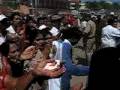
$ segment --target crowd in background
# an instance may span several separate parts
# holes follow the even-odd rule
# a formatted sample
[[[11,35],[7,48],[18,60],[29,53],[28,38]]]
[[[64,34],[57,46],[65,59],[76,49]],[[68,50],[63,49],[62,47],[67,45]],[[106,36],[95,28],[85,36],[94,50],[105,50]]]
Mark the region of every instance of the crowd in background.
[[[83,75],[87,75],[89,67],[87,66],[77,66],[72,63],[72,51],[71,53],[72,46],[70,42],[66,39],[63,33],[64,32],[65,33],[67,29],[65,27],[62,32],[62,30],[60,30],[61,26],[61,21],[65,22],[63,16],[55,15],[48,17],[44,16],[36,18],[29,15],[25,16],[23,16],[19,13],[18,12],[14,12],[9,16],[2,14],[0,16],[0,28],[1,26],[0,34],[0,50],[1,60],[0,68],[1,66],[0,79],[0,89],[3,90],[44,90],[48,89],[49,90],[54,90],[52,89],[58,90],[62,89],[65,90],[69,90],[70,88],[70,83],[71,75],[78,75],[76,76]]]
[[[93,64],[91,64],[91,60],[96,60],[92,58],[94,57],[94,54],[96,50],[98,51],[105,48],[112,47],[119,47],[119,40],[120,36],[119,25],[119,18],[113,13],[110,14],[102,17],[102,15],[97,16],[89,14],[83,15],[85,16],[81,19],[79,25],[78,23],[78,19],[71,15],[57,15],[59,14],[51,15],[41,15],[37,17],[29,15],[23,15],[18,12],[12,12],[11,15],[5,15],[1,13],[0,16],[0,90],[71,90],[70,83],[71,77],[72,75],[79,76],[84,75],[88,75],[88,79],[87,88],[85,86],[83,89],[82,85],[78,86],[77,90],[81,90],[85,89],[92,90],[88,88],[91,88],[89,83],[96,83],[94,82],[90,82],[91,76],[89,76],[89,65],[90,67],[90,75],[93,75],[91,71],[91,66],[92,68]],[[72,48],[74,44],[78,43],[78,41],[82,38],[83,49],[84,49],[87,62],[87,66],[82,65],[78,66],[73,63],[72,52]],[[75,90],[76,85],[71,89]],[[99,90],[97,89],[91,89],[94,90]]]

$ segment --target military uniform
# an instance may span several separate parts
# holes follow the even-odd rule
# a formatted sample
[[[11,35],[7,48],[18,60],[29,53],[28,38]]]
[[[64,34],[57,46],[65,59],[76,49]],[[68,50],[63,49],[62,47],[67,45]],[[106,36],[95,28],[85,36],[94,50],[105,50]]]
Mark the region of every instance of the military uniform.
[[[95,22],[91,20],[90,19],[87,23],[85,30],[83,32],[85,33],[85,37],[83,39],[83,44],[85,49],[86,57],[89,61],[91,57],[91,55],[95,49],[96,48],[95,43],[95,38],[96,26]]]

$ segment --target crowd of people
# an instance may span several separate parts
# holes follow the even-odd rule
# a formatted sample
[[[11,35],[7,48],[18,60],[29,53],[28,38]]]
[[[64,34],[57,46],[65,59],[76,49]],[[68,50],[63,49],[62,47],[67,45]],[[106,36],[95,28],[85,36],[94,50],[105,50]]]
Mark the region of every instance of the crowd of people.
[[[93,35],[95,39],[94,38],[95,42],[93,43],[95,46],[95,50],[94,48],[92,49],[93,51],[90,56],[90,67],[88,77],[88,81],[86,90],[106,90],[110,89],[117,90],[119,89],[119,83],[118,85],[119,79],[119,72],[118,72],[120,64],[119,57],[120,59],[119,50],[120,43],[119,42],[120,38],[119,21],[119,14],[118,16],[113,13],[108,14],[110,15],[106,15],[102,17],[101,16],[103,15],[99,16],[94,16],[94,18],[96,19],[92,20],[91,24],[89,24],[89,21],[85,22],[84,20],[83,25],[83,32],[86,31],[88,25],[90,29],[91,28],[91,31],[87,32],[88,36],[91,36],[94,32],[94,35]],[[94,25],[96,27],[96,28],[93,29]],[[92,26],[89,26],[92,24],[93,24]],[[89,59],[88,57],[88,61],[89,63]],[[89,44],[88,48],[90,46]],[[88,42],[90,41],[85,41]],[[93,18],[92,16],[91,18]],[[88,38],[87,40],[89,40]],[[94,21],[94,24],[93,23]],[[97,30],[94,30],[95,29]]]
[[[25,15],[25,16],[18,12],[13,12],[8,16],[1,13],[0,16],[0,90],[71,90],[83,90],[83,87],[79,86],[75,89],[75,85],[72,89],[70,81],[72,75],[77,76],[88,75],[88,81],[86,84],[85,90],[99,90],[99,88],[103,89],[103,87],[107,89],[108,85],[104,86],[104,83],[99,83],[103,80],[106,84],[108,80],[106,80],[107,76],[112,73],[107,70],[109,67],[112,71],[111,65],[116,64],[111,62],[116,61],[118,66],[119,53],[118,54],[120,45],[119,40],[120,39],[119,20],[115,15],[110,15],[107,17],[102,17],[93,15],[89,15],[81,20],[80,26],[77,26],[78,30],[69,29],[72,28],[71,23],[68,23],[63,15],[59,15],[57,14],[49,16],[45,15],[37,17],[34,17],[29,15]],[[82,65],[78,66],[73,63],[72,52],[72,43],[70,39],[75,35],[77,39],[76,43],[82,35],[82,41],[85,52],[88,65],[86,66]],[[103,71],[108,71],[103,75],[103,79],[100,79],[98,74],[103,74]],[[113,74],[114,78],[117,72],[113,71],[115,75]],[[99,69],[101,65],[103,70]],[[72,32],[77,32],[76,35]],[[107,64],[107,61],[111,63]]]
[[[71,43],[67,39],[66,40],[64,35],[60,29],[61,22],[63,19],[63,17],[56,15],[49,17],[44,16],[36,18],[29,15],[25,16],[23,16],[19,13],[18,12],[14,12],[9,16],[2,14],[0,14],[0,28],[1,26],[0,33],[0,90],[62,90],[70,90],[70,80],[72,75],[78,75],[76,76],[83,75],[87,75],[89,70],[89,66],[76,66],[76,65],[72,63],[72,50],[71,52],[72,47]]]

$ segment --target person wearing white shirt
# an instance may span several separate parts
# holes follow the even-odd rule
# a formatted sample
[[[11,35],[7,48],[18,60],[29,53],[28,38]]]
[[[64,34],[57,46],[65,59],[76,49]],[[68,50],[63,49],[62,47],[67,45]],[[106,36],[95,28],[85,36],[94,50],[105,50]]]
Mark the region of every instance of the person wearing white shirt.
[[[101,48],[111,47],[115,47],[119,44],[120,36],[120,30],[118,29],[117,28],[118,21],[115,19],[112,19],[108,20],[108,25],[103,28],[102,31],[102,35],[101,39],[102,43]]]
[[[89,67],[87,66],[82,65],[80,66],[76,66],[72,61],[72,45],[70,41],[66,39],[63,32],[61,32],[58,30],[54,28],[53,27],[51,31],[50,29],[51,34],[57,38],[57,39],[53,41],[52,46],[53,44],[53,50],[51,51],[53,51],[52,55],[53,53],[53,58],[56,60],[60,60],[60,62],[64,63],[64,65],[66,69],[65,73],[61,76],[58,78],[53,78],[48,80],[48,90],[71,90],[70,85],[71,84],[70,81],[72,77],[70,76],[75,75],[73,76],[87,75],[89,71]]]

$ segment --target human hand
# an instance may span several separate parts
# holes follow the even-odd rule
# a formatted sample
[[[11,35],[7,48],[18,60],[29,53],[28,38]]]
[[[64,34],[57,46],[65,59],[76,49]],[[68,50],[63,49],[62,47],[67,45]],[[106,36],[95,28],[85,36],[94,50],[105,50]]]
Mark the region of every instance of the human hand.
[[[63,67],[54,69],[55,70],[45,70],[46,74],[46,76],[53,78],[56,78],[63,74],[65,71],[66,70],[64,66]]]
[[[22,52],[20,56],[20,60],[27,60],[33,58],[34,54],[35,56],[36,51],[35,46],[30,46],[28,47]]]
[[[47,63],[44,68],[45,69],[49,70],[53,70],[59,67],[60,67],[61,63],[61,61],[59,60],[55,60],[55,64],[51,63]]]
[[[50,77],[52,78],[57,77],[61,75],[65,72],[65,67],[64,66],[60,67],[59,66],[56,68],[51,70],[47,69],[45,69],[45,67],[47,64],[48,63],[52,63],[51,66],[57,65],[56,64],[56,62],[52,60],[44,60],[46,61],[42,61],[38,63],[37,63],[33,69],[33,73],[36,75],[38,75]]]

